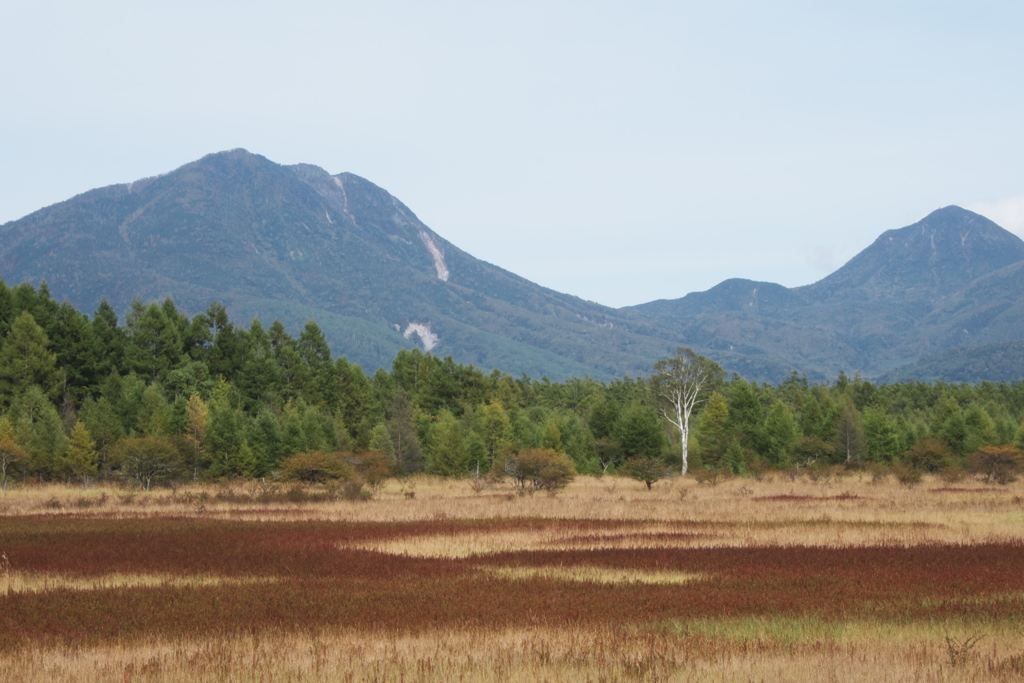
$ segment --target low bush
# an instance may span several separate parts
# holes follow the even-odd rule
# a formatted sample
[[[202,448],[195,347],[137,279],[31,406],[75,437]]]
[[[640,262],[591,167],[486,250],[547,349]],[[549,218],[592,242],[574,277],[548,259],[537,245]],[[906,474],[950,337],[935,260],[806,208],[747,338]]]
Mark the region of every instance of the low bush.
[[[395,472],[395,463],[393,459],[378,451],[366,451],[347,458],[348,462],[367,485],[374,489],[379,488],[385,480],[393,476]]]
[[[993,482],[1003,485],[1016,481],[1017,477],[1021,470],[1024,453],[1010,444],[1001,446],[986,446],[974,453],[969,459],[968,466],[972,473],[983,475],[986,482]]]
[[[644,457],[635,457],[627,460],[619,470],[624,475],[638,481],[645,483],[648,490],[651,490],[652,484],[668,476],[668,469],[664,461],[658,458]]]
[[[355,473],[341,453],[325,453],[317,451],[312,451],[291,456],[283,460],[280,467],[280,477],[289,481],[299,481],[307,483],[321,483],[333,481],[350,479]]]
[[[955,461],[947,443],[939,439],[930,438],[921,440],[912,446],[904,455],[902,460],[905,465],[922,472],[931,473],[937,473],[954,467]]]
[[[513,479],[517,487],[524,490],[528,487],[532,489],[553,491],[561,489],[568,485],[575,477],[575,471],[572,464],[566,456],[551,449],[527,449],[506,458],[504,464],[504,472]]]

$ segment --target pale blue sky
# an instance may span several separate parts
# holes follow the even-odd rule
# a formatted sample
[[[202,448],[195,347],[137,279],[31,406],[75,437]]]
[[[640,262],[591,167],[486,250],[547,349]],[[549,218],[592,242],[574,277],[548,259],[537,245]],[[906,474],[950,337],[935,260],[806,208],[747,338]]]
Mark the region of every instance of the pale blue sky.
[[[771,280],[791,287],[815,281],[853,256],[886,229],[901,227],[948,203],[980,210],[1007,228],[1024,235],[1024,4],[1009,2],[502,2],[106,2],[8,2],[0,7],[0,223],[89,189],[166,172],[210,152],[242,147],[280,163],[304,162],[361,175],[391,191],[438,233],[476,256],[558,290],[614,306],[685,295],[731,277]]]

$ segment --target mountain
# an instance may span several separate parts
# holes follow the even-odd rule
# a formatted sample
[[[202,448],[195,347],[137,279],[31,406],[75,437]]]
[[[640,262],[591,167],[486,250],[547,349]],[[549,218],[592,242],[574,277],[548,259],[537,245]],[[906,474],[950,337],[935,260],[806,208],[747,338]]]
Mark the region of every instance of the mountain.
[[[1024,381],[1024,339],[1015,341],[954,348],[924,357],[913,362],[890,371],[878,378],[880,382],[891,383],[911,380],[925,382],[942,381],[946,382],[975,384],[997,378],[1009,381]]]
[[[984,217],[953,205],[936,211],[911,226],[885,232],[876,241],[835,272],[815,284],[789,289],[773,284],[731,279],[705,292],[691,294],[678,300],[650,302],[630,309],[654,323],[671,327],[683,342],[709,351],[740,351],[746,356],[780,367],[788,363],[817,380],[833,377],[841,370],[861,372],[866,378],[877,378],[928,355],[956,348],[1015,341],[1024,337],[1024,241]],[[997,378],[1018,379],[1007,375],[1008,367],[1002,364]]]
[[[52,293],[91,313],[104,297],[123,314],[134,297],[153,301],[169,296],[189,315],[206,309],[211,301],[221,301],[240,325],[258,316],[266,323],[276,318],[296,333],[310,317],[318,321],[334,351],[370,371],[389,366],[398,349],[416,346],[483,368],[558,380],[586,375],[601,378],[648,375],[652,363],[687,345],[751,380],[777,382],[798,371],[817,381],[834,379],[841,369],[870,379],[898,377],[1022,379],[1016,342],[1024,337],[1024,242],[985,218],[955,206],[939,209],[912,226],[886,232],[840,269],[815,284],[795,288],[734,278],[705,291],[617,310],[547,289],[467,254],[427,227],[399,200],[367,180],[346,172],[334,175],[312,165],[283,166],[241,149],[209,155],[164,175],[93,190],[0,226],[0,276],[9,283],[47,281]]]
[[[215,299],[226,306],[236,321],[279,319],[295,331],[311,318],[317,319],[333,349],[369,370],[389,366],[397,350],[415,345],[480,367],[561,379],[588,374],[597,377],[648,374],[651,362],[673,349],[667,335],[654,335],[615,310],[546,289],[467,254],[428,228],[401,202],[371,182],[349,173],[334,175],[312,165],[283,166],[241,149],[207,156],[164,175],[90,191],[0,227],[0,276],[10,283],[46,280],[55,297],[65,297],[82,311],[92,312],[104,297],[119,311],[127,311],[134,296],[149,301],[171,296],[182,310],[195,314]]]

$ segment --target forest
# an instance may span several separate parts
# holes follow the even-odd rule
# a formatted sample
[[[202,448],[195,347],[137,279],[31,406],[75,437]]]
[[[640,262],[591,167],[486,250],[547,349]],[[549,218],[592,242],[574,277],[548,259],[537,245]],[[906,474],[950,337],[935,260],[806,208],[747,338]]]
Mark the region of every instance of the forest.
[[[369,376],[343,356],[334,358],[317,323],[311,319],[295,338],[278,321],[237,326],[217,302],[189,318],[168,298],[159,303],[134,302],[123,323],[105,300],[91,317],[53,298],[45,282],[11,287],[0,280],[0,474],[4,488],[13,482],[122,480],[148,488],[163,482],[241,478],[343,478],[372,465],[378,476],[424,472],[449,477],[503,476],[511,459],[528,452],[545,452],[578,474],[627,474],[650,484],[678,469],[679,432],[666,420],[650,377],[618,379],[607,383],[584,377],[559,383],[468,366],[415,349],[399,351],[389,371],[381,369]],[[813,384],[797,374],[777,385],[751,383],[733,374],[707,386],[695,411],[689,440],[690,474],[702,480],[772,471],[813,473],[842,468],[892,474],[910,485],[929,472],[954,480],[971,471],[1003,484],[1016,477],[1023,443],[1024,383],[953,384],[909,382],[879,385],[842,373],[833,384]]]

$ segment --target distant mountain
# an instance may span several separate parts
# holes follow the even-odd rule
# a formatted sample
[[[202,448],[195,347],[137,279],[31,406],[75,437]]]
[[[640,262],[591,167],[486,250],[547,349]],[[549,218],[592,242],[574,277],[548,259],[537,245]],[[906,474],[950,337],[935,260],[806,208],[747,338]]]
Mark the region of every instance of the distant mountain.
[[[954,373],[966,362],[980,379],[1019,379],[1012,343],[1024,338],[1024,242],[983,217],[956,207],[941,208],[912,226],[887,232],[843,267],[815,284],[794,288],[736,278],[705,291],[617,310],[544,288],[465,253],[423,224],[409,208],[375,184],[349,173],[333,175],[313,165],[281,166],[241,149],[209,155],[162,176],[97,189],[0,226],[0,276],[9,283],[47,281],[53,294],[90,313],[104,297],[124,313],[135,296],[149,301],[171,296],[182,310],[194,315],[215,300],[225,304],[239,325],[258,315],[266,324],[277,317],[295,332],[311,317],[321,325],[334,351],[372,371],[389,366],[398,349],[416,346],[484,368],[559,380],[587,374],[599,378],[648,375],[652,363],[683,344],[716,359],[729,371],[757,381],[780,381],[795,371],[815,380],[832,380],[840,370],[873,378],[904,377],[900,372]],[[999,363],[979,364],[976,357],[1000,348]]]
[[[134,296],[149,301],[171,296],[181,309],[193,313],[204,310],[213,299],[224,303],[237,321],[245,325],[255,315],[268,322],[277,317],[295,331],[310,318],[318,320],[334,350],[371,371],[389,365],[398,349],[416,345],[479,367],[560,379],[587,374],[601,378],[649,372],[651,362],[673,348],[666,335],[652,335],[613,309],[549,290],[470,256],[429,229],[403,204],[373,183],[348,173],[334,175],[311,165],[282,166],[240,149],[207,156],[165,175],[94,190],[0,227],[0,275],[10,283],[46,280],[55,295],[90,313],[106,297],[117,310],[126,311]]]
[[[840,269],[816,283],[798,289],[816,301],[825,301],[837,298],[866,297],[874,301],[895,302],[901,305],[909,300],[920,302],[936,301],[960,291],[973,281],[1024,259],[1024,241],[984,217],[956,206],[950,206],[933,212],[917,223],[904,228],[887,231]]]
[[[932,213],[914,225],[883,233],[874,243],[833,274],[811,285],[789,289],[773,284],[731,279],[711,289],[671,301],[657,301],[631,308],[632,312],[672,327],[685,342],[714,352],[735,351],[781,368],[787,363],[817,379],[833,378],[839,370],[858,371],[873,379],[925,356],[958,347],[1014,341],[1024,337],[1024,241],[979,215],[952,205]]]
[[[976,384],[985,381],[1002,380],[1012,382],[1024,381],[1024,340],[953,348],[923,358],[890,371],[878,378],[879,382],[891,383],[912,380],[924,382],[943,381],[947,382]]]

